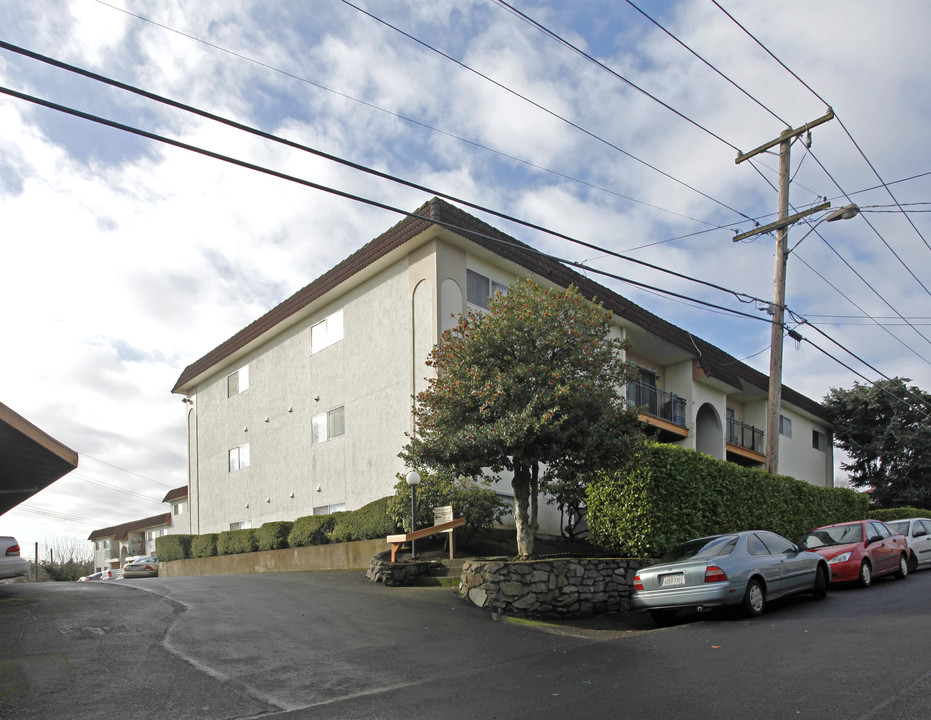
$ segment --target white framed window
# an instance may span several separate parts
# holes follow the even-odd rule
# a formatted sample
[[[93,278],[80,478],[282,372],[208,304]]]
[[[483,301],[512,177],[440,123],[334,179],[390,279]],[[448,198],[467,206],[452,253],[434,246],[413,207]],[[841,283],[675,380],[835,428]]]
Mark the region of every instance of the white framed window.
[[[229,449],[229,472],[233,472],[250,466],[250,455],[249,444],[245,444]]]
[[[812,447],[817,450],[822,452],[826,452],[826,435],[818,430],[812,430]]]
[[[780,434],[788,438],[792,438],[792,423],[791,419],[786,417],[787,416],[780,415],[780,421],[779,430]]]
[[[471,270],[467,270],[467,299],[470,304],[475,305],[484,309],[488,309],[489,305],[489,301],[498,291],[505,295],[508,289],[506,285],[496,282],[481,274]]]
[[[184,512],[184,503],[176,503],[172,505],[173,515],[182,515]]]
[[[345,431],[345,415],[344,406],[340,406],[329,411],[313,416],[312,421],[312,444],[317,444],[325,442],[336,437],[344,435]]]
[[[346,503],[343,502],[319,506],[313,508],[313,515],[323,515],[346,511]]]
[[[343,323],[343,310],[341,309],[311,327],[311,354],[314,354],[342,340],[344,328]]]
[[[248,364],[227,376],[227,383],[228,399],[248,389],[249,385],[249,371]]]
[[[231,531],[234,530],[247,529],[251,528],[251,521],[247,520],[230,523],[229,528]]]

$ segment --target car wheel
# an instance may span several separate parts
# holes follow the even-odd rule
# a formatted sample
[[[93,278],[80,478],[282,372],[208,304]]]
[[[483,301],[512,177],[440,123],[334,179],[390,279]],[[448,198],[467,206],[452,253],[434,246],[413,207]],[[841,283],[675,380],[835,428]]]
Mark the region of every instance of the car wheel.
[[[668,627],[674,624],[676,619],[677,611],[673,610],[650,610],[651,617],[655,625],[661,628]]]
[[[908,565],[908,569],[909,573],[914,573],[918,568],[918,563],[917,559],[913,553],[909,557]]]
[[[872,583],[872,577],[871,566],[868,560],[863,560],[860,567],[858,582],[861,587],[869,587]]]
[[[828,570],[822,565],[818,565],[816,572],[816,578],[813,590],[813,594],[814,598],[819,600],[824,599],[827,595],[829,579],[828,578]]]
[[[909,572],[909,566],[908,559],[904,553],[900,555],[899,562],[899,569],[894,576],[898,579],[904,579],[908,576]]]
[[[756,579],[752,579],[748,582],[743,601],[743,608],[746,615],[750,617],[757,617],[763,613],[765,606],[765,592],[760,582]]]

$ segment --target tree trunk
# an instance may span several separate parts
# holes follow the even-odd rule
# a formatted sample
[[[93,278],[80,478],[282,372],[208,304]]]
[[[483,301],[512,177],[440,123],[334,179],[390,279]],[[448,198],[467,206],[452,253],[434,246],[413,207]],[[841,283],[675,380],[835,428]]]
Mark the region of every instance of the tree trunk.
[[[531,557],[533,553],[534,537],[534,527],[530,517],[531,495],[531,477],[530,468],[521,464],[515,464],[512,480],[512,486],[515,496],[515,509],[514,513],[516,533],[518,556],[522,558]]]

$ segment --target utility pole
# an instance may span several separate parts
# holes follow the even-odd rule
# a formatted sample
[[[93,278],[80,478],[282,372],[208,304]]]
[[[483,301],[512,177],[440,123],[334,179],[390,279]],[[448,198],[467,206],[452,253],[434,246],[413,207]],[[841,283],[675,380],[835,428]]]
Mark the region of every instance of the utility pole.
[[[779,144],[780,159],[777,218],[776,222],[751,232],[734,237],[735,242],[746,237],[775,229],[777,244],[775,257],[773,316],[766,431],[766,471],[774,474],[778,472],[779,424],[781,406],[785,300],[786,268],[788,253],[788,226],[804,216],[826,209],[824,205],[789,217],[790,155],[792,141],[803,133],[834,118],[833,110],[829,108],[825,115],[796,129],[789,128],[780,134],[779,138],[769,142],[748,153],[741,153],[734,162],[738,164]]]

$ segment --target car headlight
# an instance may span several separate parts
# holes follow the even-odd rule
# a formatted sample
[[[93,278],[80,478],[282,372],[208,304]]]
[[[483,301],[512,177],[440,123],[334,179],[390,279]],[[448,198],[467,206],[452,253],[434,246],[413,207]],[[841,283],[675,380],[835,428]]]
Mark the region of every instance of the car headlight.
[[[849,561],[851,553],[847,552],[838,555],[833,558],[829,560],[829,564],[841,563]]]

